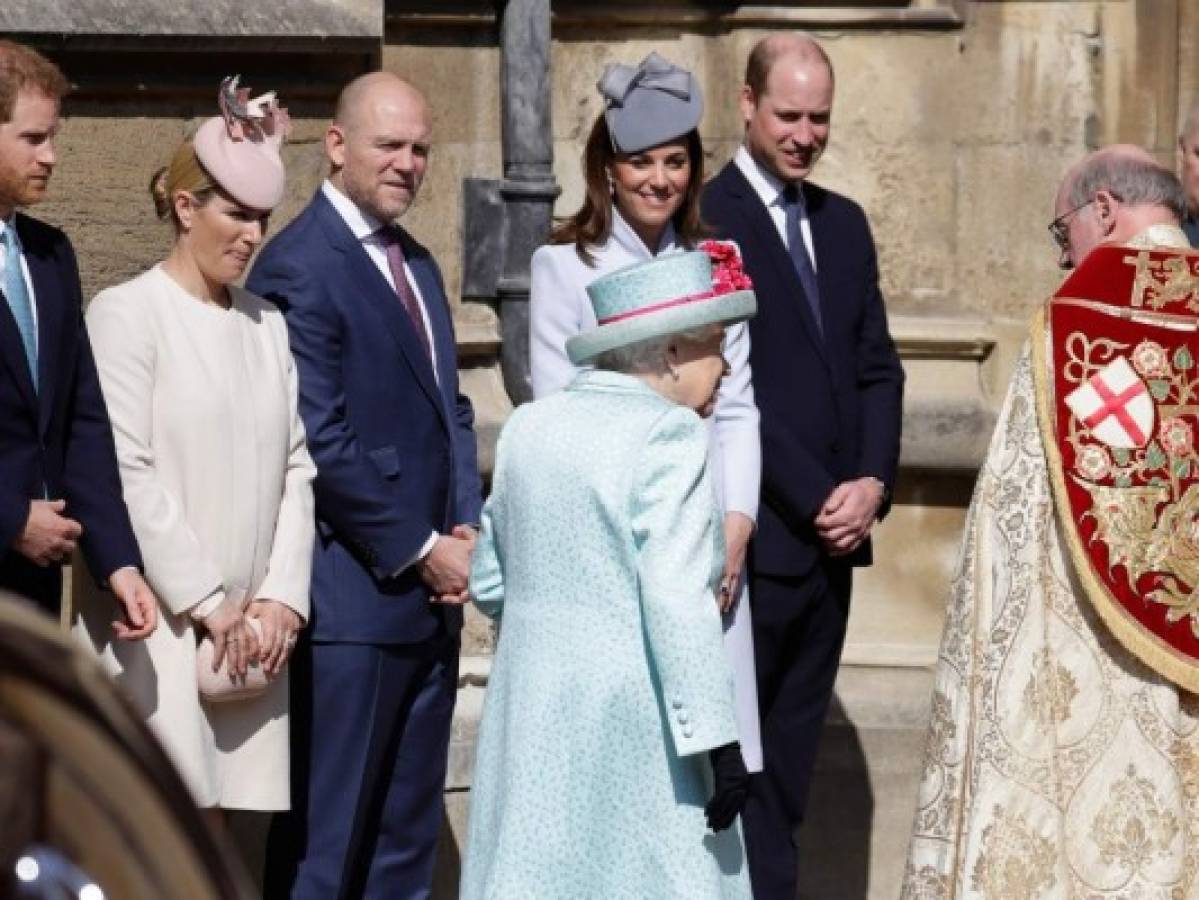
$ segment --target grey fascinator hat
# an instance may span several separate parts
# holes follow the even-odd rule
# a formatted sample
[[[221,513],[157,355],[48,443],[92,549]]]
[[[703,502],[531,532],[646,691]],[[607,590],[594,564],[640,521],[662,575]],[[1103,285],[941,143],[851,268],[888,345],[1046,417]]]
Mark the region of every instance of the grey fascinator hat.
[[[596,86],[605,102],[605,116],[614,147],[620,153],[636,153],[685,135],[697,127],[703,114],[702,95],[697,81],[691,73],[674,65],[655,52],[651,52],[637,67],[609,63]]]

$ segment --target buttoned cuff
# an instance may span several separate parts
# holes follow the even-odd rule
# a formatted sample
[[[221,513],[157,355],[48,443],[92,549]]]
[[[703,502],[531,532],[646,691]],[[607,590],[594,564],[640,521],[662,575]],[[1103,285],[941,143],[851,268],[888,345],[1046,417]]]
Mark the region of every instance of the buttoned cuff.
[[[710,710],[710,715],[704,716],[678,692],[667,698],[669,726],[677,755],[682,757],[705,751],[738,740],[737,731],[731,715],[721,716]]]

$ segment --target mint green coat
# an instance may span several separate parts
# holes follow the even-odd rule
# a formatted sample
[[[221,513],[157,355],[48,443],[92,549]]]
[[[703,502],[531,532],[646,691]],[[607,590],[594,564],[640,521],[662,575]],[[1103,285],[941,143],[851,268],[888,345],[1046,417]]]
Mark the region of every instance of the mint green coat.
[[[460,895],[463,900],[584,900],[750,898],[742,839],[737,826],[716,836],[706,829],[702,809],[711,792],[707,749],[736,740],[733,690],[714,593],[724,557],[720,516],[705,468],[708,434],[695,412],[673,404],[632,376],[586,370],[564,391],[520,408],[510,417],[499,442],[492,496],[485,505],[470,585],[480,609],[502,621],[477,747],[467,850]]]

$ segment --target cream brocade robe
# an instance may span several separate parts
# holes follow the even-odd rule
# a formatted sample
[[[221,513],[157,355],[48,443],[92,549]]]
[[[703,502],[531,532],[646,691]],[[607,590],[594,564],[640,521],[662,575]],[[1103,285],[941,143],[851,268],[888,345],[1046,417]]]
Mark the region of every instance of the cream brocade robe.
[[[1037,419],[1031,363],[1026,352],[1019,362],[972,500],[961,556],[953,582],[934,689],[931,719],[914,828],[902,893],[904,900],[955,898],[1014,900],[1123,898],[1177,900],[1199,897],[1199,699],[1161,678],[1117,643],[1077,584],[1059,533]]]

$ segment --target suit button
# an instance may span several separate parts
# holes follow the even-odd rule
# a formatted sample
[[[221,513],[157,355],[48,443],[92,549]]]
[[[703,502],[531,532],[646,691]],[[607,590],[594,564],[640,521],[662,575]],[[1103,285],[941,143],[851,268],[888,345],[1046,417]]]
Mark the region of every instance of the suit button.
[[[672,707],[677,710],[682,709],[683,705],[681,699],[675,698],[672,703]]]
[[[678,712],[677,718],[680,724],[685,725],[689,723],[690,719],[689,715],[684,711]]]
[[[684,738],[691,738],[693,735],[693,729],[689,726],[685,726],[682,731]]]

